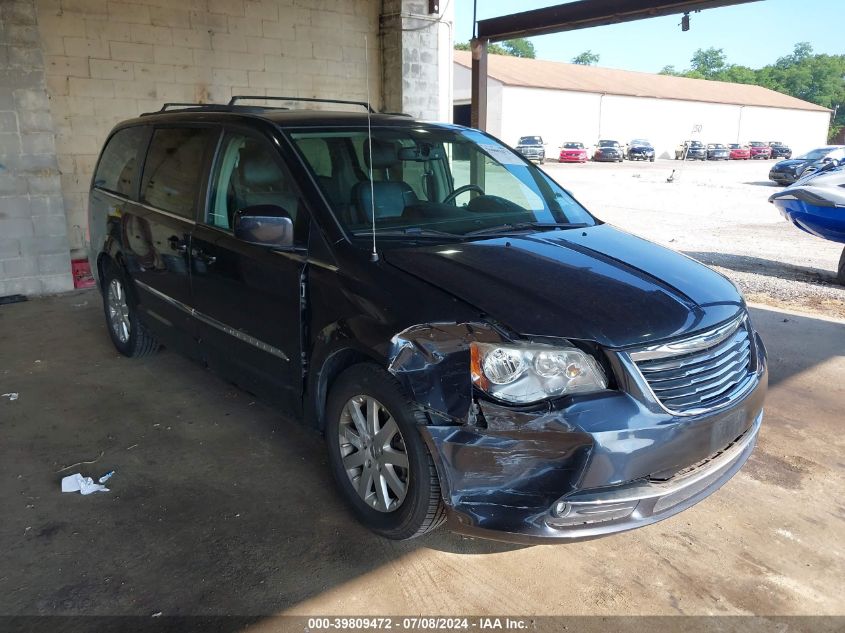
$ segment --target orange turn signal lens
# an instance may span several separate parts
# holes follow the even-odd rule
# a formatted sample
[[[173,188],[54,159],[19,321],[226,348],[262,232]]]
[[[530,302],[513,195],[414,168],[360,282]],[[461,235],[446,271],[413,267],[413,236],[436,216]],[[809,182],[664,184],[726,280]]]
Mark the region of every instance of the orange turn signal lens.
[[[482,367],[482,353],[477,344],[474,342],[470,344],[471,360],[471,374],[472,382],[481,389],[486,391],[490,385],[489,381],[484,375]]]

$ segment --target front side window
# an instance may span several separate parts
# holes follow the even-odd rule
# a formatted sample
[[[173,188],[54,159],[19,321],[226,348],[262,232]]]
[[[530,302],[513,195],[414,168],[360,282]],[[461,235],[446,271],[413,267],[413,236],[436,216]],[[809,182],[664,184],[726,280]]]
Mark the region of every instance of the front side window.
[[[134,127],[118,131],[111,137],[103,151],[99,161],[94,179],[94,186],[108,191],[126,196],[134,195],[139,159],[145,149],[146,141],[149,129],[145,127]]]
[[[145,164],[141,195],[143,201],[155,207],[188,218],[193,218],[199,189],[203,180],[202,175],[205,154],[215,134],[215,130],[208,128],[163,128],[155,130]]]
[[[303,203],[286,170],[282,167],[277,151],[261,139],[228,131],[224,136],[217,157],[212,180],[211,197],[205,220],[207,224],[229,231],[233,230],[235,215],[240,211],[254,206],[274,207],[287,215],[293,220],[296,234],[301,221]]]
[[[477,131],[422,128],[374,128],[370,140],[365,128],[293,131],[290,136],[341,223],[349,233],[365,235],[369,232],[375,215],[376,232],[403,235],[457,237],[524,224],[594,225],[594,218],[546,174],[497,141]]]

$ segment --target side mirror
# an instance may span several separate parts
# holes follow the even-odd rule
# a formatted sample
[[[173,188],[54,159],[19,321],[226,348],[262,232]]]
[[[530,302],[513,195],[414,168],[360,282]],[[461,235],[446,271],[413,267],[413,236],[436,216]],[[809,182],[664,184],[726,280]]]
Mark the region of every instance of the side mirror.
[[[281,248],[292,247],[294,241],[293,220],[285,209],[276,205],[256,205],[240,209],[235,216],[234,223],[234,233],[236,238],[253,244]]]

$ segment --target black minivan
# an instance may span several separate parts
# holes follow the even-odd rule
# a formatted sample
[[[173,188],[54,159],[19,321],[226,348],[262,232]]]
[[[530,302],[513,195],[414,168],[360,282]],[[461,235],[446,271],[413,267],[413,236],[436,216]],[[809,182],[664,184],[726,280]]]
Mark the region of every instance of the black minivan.
[[[754,448],[762,419],[767,377],[765,349],[751,322],[742,296],[729,280],[693,260],[601,222],[542,170],[488,134],[456,125],[424,123],[400,115],[245,106],[234,100],[228,105],[169,108],[121,123],[111,132],[97,164],[90,191],[91,262],[102,292],[109,335],[119,351],[130,357],[146,355],[163,345],[188,355],[324,433],[332,472],[355,517],[377,533],[399,540],[423,534],[447,520],[451,529],[466,534],[516,542],[565,542],[633,529],[669,517],[710,495],[738,471]]]

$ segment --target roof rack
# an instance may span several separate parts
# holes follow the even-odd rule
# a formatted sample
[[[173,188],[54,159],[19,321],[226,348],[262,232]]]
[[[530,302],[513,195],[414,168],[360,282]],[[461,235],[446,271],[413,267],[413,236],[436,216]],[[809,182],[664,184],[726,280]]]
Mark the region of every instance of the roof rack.
[[[308,102],[353,105],[360,106],[371,113],[375,113],[369,103],[360,101],[343,100],[335,99],[306,98],[298,97],[276,96],[253,95],[238,95],[232,97],[227,105],[234,106],[238,100],[263,100]]]
[[[163,104],[162,108],[156,111],[142,113],[140,116],[146,116],[166,112],[170,108],[198,108],[214,110],[229,110],[228,106],[220,104],[199,103],[187,102],[168,102]]]

